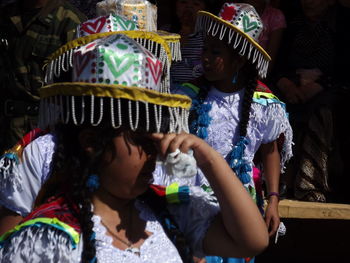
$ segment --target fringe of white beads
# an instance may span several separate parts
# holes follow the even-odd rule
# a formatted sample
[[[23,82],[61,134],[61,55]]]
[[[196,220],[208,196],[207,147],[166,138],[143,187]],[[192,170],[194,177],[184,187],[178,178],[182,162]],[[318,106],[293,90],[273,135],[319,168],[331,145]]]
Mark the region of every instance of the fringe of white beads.
[[[189,114],[189,110],[177,107],[169,107],[160,105],[150,104],[148,102],[132,101],[128,101],[128,107],[127,112],[122,112],[121,103],[121,99],[94,97],[96,96],[82,96],[77,104],[77,98],[74,96],[67,96],[57,95],[52,97],[42,99],[40,103],[39,126],[40,128],[45,129],[49,127],[52,127],[59,122],[66,124],[71,121],[78,126],[86,123],[96,127],[101,124],[104,114],[104,104],[109,102],[111,125],[114,128],[118,128],[123,125],[122,120],[122,116],[127,114],[130,129],[134,131],[140,128],[140,112],[144,118],[145,116],[146,125],[145,130],[150,132],[150,111],[153,110],[156,131],[160,132],[162,127],[163,117],[165,110],[169,111],[170,120],[169,125],[169,132],[174,133],[189,132],[188,120]],[[145,112],[140,110],[140,103],[144,103],[145,107]],[[90,101],[90,111],[87,113],[86,102]],[[90,119],[85,115],[90,113]],[[80,119],[78,119],[78,111],[79,113]]]
[[[252,64],[256,64],[256,68],[258,71],[260,77],[265,78],[268,70],[269,62],[264,56],[259,49],[252,44],[244,37],[238,33],[234,30],[229,28],[221,23],[207,16],[199,16],[197,19],[196,28],[196,32],[204,30],[207,35],[217,36],[221,41],[228,34],[228,44],[231,44],[235,50],[242,42],[241,50],[237,50],[241,56],[246,56],[248,60],[251,60]]]

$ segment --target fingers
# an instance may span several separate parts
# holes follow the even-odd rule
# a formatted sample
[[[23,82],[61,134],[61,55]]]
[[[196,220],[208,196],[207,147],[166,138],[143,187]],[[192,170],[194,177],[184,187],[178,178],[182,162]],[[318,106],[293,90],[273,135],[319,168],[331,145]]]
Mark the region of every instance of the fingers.
[[[268,213],[265,217],[265,222],[268,229],[269,235],[270,237],[276,234],[277,231],[279,226],[280,221],[279,217],[274,216],[272,215],[268,215]]]
[[[181,152],[186,153],[192,148],[196,145],[196,137],[190,134],[185,133],[179,134],[168,134],[154,133],[150,135],[150,138],[155,141],[158,142],[158,149],[160,154],[164,157],[169,153],[175,152],[178,148]]]
[[[266,210],[265,217],[265,222],[268,229],[269,235],[270,237],[276,234],[277,231],[280,223],[280,219],[278,214],[278,210],[273,207],[274,206],[269,205]]]
[[[157,142],[157,146],[159,154],[163,157],[164,157],[168,154],[167,153],[173,152],[177,149],[169,149],[169,146],[171,142],[177,135],[172,133],[172,134],[154,133],[149,136],[151,136],[150,138]]]
[[[279,218],[272,218],[271,223],[270,221],[270,226],[269,235],[270,237],[276,234],[277,231],[279,226],[280,221]]]

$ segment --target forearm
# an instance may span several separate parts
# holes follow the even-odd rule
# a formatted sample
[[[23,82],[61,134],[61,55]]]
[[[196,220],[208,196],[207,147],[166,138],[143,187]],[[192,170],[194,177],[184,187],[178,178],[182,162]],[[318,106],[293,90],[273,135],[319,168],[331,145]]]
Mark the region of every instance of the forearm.
[[[232,170],[222,156],[213,150],[214,151],[208,151],[208,161],[199,166],[206,176],[220,204],[223,223],[228,234],[236,244],[246,245],[247,243],[254,250],[259,251],[267,245],[267,232],[265,224],[261,215],[255,203]]]
[[[274,142],[267,144],[263,144],[261,147],[261,154],[263,165],[265,181],[266,181],[267,189],[268,193],[274,192],[277,193],[279,192],[280,167],[280,155],[278,151],[277,143],[275,140]]]

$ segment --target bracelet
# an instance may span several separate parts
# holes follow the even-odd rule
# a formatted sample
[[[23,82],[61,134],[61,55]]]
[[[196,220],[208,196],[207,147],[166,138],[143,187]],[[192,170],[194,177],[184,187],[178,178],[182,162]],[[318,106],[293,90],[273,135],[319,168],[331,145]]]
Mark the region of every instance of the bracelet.
[[[268,199],[272,196],[275,196],[279,199],[280,196],[279,193],[275,192],[271,192],[267,195],[267,199]]]

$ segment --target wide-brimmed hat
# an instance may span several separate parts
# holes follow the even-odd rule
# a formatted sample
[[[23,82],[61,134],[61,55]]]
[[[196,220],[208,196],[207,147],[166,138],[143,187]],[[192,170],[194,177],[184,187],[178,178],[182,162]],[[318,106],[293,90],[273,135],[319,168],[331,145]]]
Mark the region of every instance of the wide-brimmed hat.
[[[269,63],[271,59],[267,52],[257,43],[260,35],[263,30],[263,23],[253,6],[243,3],[224,3],[218,16],[217,16],[205,11],[199,11],[197,16],[196,31],[203,31],[207,34],[218,38],[227,41],[230,46],[238,52],[241,56],[245,56],[251,63],[255,65],[259,75],[262,78],[266,77]]]
[[[162,83],[163,67],[162,62],[148,50],[134,40],[123,34],[113,34],[93,41],[72,50],[72,82],[58,82],[47,85],[40,89],[41,102],[40,109],[40,127],[52,126],[59,122],[67,123],[71,122],[77,125],[88,124],[96,127],[107,115],[114,128],[127,125],[132,131],[140,128],[145,131],[149,131],[150,124],[159,132],[165,115],[169,117],[165,132],[175,132],[188,131],[188,117],[191,100],[186,96],[171,94],[169,86]],[[127,124],[122,121],[127,119]]]
[[[144,31],[138,31],[138,24],[122,16],[114,14],[110,14],[87,20],[78,26],[76,32],[76,39],[69,42],[64,45],[48,57],[46,78],[44,83],[50,83],[54,82],[54,77],[59,78],[63,72],[69,72],[73,65],[73,61],[72,57],[74,50],[97,39],[117,34],[122,34],[134,39],[135,40],[155,55],[162,63],[164,70],[163,85],[169,85],[169,74],[171,62],[181,60],[180,41],[180,35],[170,33],[163,31],[154,32]]]

